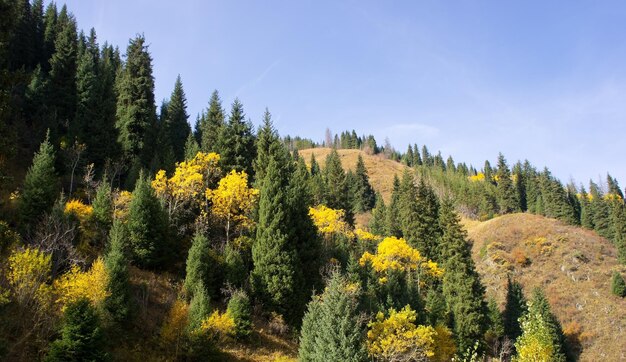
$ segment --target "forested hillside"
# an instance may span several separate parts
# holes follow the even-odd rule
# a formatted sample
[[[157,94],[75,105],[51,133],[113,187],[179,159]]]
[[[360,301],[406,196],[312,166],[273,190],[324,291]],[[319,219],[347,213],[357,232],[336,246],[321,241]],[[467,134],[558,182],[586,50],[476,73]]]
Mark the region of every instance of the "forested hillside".
[[[69,9],[39,0],[0,0],[0,296],[0,359],[11,361],[135,361],[272,360],[331,361],[513,361],[568,361],[624,358],[623,339],[626,245],[626,207],[622,190],[610,174],[602,184],[564,185],[545,168],[540,171],[526,160],[509,165],[501,153],[494,167],[487,161],[480,169],[413,144],[404,153],[353,131],[332,135],[328,129],[323,143],[296,136],[280,136],[267,109],[255,129],[239,98],[226,105],[217,90],[210,96],[206,110],[190,123],[182,78],[177,78],[169,99],[156,107],[151,54],[145,38],[138,34],[123,51],[99,39],[94,29],[83,33]]]

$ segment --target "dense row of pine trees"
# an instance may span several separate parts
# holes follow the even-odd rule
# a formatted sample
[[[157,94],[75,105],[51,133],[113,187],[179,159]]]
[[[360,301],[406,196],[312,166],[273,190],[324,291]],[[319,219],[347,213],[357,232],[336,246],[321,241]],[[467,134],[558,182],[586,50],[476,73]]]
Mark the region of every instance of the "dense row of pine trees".
[[[624,197],[615,180],[609,177],[607,193],[592,183],[588,194],[585,189],[563,185],[546,170],[538,172],[527,162],[509,169],[503,155],[494,169],[487,162],[481,172],[413,145],[402,155],[387,143],[379,148],[373,136],[359,137],[354,131],[331,137],[328,131],[325,143],[334,147],[322,168],[313,157],[308,167],[296,149],[317,144],[307,139],[280,137],[267,110],[257,132],[236,98],[227,113],[216,90],[211,96],[207,107],[191,129],[181,77],[177,78],[170,98],[156,111],[151,57],[143,35],[130,40],[124,56],[110,44],[99,45],[93,28],[87,35],[77,30],[75,17],[63,6],[59,11],[54,3],[0,0],[2,39],[0,43],[0,167],[3,200],[0,227],[0,257],[5,267],[0,280],[0,357],[17,360],[42,359],[49,361],[124,359],[123,351],[151,345],[168,360],[219,360],[219,342],[230,339],[247,344],[255,319],[299,340],[299,358],[304,361],[428,360],[446,361],[456,356],[467,359],[485,356],[501,358],[569,360],[575,357],[545,297],[539,289],[528,302],[519,284],[509,281],[505,311],[488,301],[471,256],[471,245],[460,223],[458,209],[474,218],[526,210],[588,227],[613,240],[624,255]],[[355,170],[345,172],[336,148],[364,149],[399,160],[414,168],[395,178],[393,192],[387,205],[371,186],[363,158],[359,157]],[[153,338],[142,336],[149,313],[147,284],[132,281],[144,273],[170,276],[176,295]],[[355,215],[372,210],[369,231],[355,227]],[[614,293],[624,295],[623,280],[614,276]],[[22,178],[21,159],[33,159]]]

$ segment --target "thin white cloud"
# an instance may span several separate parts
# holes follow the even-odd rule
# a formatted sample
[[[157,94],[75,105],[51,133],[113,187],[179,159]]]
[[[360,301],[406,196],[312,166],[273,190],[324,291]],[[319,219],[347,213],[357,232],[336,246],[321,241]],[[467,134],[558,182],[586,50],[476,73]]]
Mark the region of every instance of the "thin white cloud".
[[[262,72],[256,77],[250,81],[241,86],[235,93],[235,97],[237,97],[242,93],[245,91],[253,88],[265,78],[272,70],[275,67],[279,64],[281,60],[277,59],[271,64]]]

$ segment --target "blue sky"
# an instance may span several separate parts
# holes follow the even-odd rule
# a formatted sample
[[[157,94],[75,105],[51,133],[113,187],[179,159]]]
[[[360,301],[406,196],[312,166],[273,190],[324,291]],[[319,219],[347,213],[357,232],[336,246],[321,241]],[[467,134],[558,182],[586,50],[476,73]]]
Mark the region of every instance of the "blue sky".
[[[237,96],[255,125],[259,123],[265,106],[270,109],[279,132],[322,140],[327,126],[334,132],[355,129],[358,134],[374,134],[381,144],[387,136],[395,147],[404,151],[408,143],[426,144],[431,151],[441,150],[444,156],[481,166],[486,158],[494,163],[500,150],[510,162],[526,158],[539,167],[546,165],[565,182],[573,178],[579,183],[605,176],[607,170],[626,187],[626,172],[622,160],[626,150],[626,3],[617,1],[331,1],[193,1],[117,0],[97,1],[71,0],[66,3],[84,30],[95,27],[101,44],[106,40],[124,51],[130,37],[143,32],[153,58],[157,103],[170,95],[176,76],[180,73],[188,100],[190,123],[207,104],[213,88],[219,90],[226,109]]]

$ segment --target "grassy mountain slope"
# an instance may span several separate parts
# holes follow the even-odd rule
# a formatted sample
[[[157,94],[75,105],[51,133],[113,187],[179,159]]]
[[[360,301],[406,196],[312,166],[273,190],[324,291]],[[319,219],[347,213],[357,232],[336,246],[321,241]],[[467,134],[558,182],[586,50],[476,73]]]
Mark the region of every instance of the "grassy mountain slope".
[[[611,273],[616,269],[626,275],[626,267],[618,263],[616,249],[608,240],[598,236],[595,232],[572,226],[556,220],[531,214],[513,214],[499,217],[483,222],[466,219],[462,220],[473,243],[473,255],[489,297],[493,295],[503,308],[508,273],[521,282],[528,297],[536,286],[543,288],[568,337],[582,348],[581,361],[626,360],[626,300],[613,296],[610,291]],[[391,194],[394,174],[400,175],[406,167],[400,163],[386,159],[381,155],[368,155],[358,150],[338,150],[345,169],[354,169],[359,153],[363,157],[373,187],[388,200]],[[298,151],[309,163],[312,153],[323,168],[326,156],[331,152],[327,147]],[[357,214],[357,223],[363,224],[367,219]]]
[[[613,296],[610,291],[611,272],[615,270],[626,272],[626,268],[617,262],[616,250],[610,242],[591,231],[567,225],[559,221],[531,214],[510,214],[479,223],[471,222],[466,223],[469,235],[473,242],[473,255],[488,295],[493,296],[503,307],[506,290],[506,276],[508,272],[522,284],[528,297],[534,287],[542,286],[569,339],[582,347],[581,361],[620,360],[626,359],[626,300]]]

